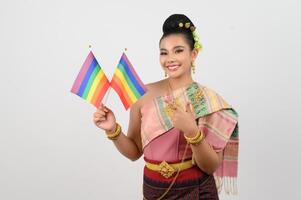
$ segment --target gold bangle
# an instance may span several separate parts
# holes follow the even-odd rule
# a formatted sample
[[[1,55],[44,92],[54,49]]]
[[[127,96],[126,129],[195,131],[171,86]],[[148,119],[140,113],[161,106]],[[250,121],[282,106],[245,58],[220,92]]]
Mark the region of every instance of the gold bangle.
[[[108,139],[112,140],[116,140],[121,133],[122,132],[121,127],[117,122],[116,124],[116,128],[114,132],[106,132]]]
[[[199,130],[198,130],[195,135],[194,137],[188,137],[184,134],[185,139],[191,141],[191,140],[195,140],[199,138],[200,134],[201,134]]]
[[[197,135],[192,138],[188,137],[184,135],[185,138],[188,144],[196,145],[201,142],[204,138],[204,135],[202,131],[198,130],[199,131],[195,134]]]

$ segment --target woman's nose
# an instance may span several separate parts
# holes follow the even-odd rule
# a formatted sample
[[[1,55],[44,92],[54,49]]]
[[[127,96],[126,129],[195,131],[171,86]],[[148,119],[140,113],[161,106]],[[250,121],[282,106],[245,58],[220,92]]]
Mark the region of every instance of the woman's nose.
[[[167,58],[167,63],[171,63],[175,62],[175,60],[174,55],[170,54],[169,54]]]

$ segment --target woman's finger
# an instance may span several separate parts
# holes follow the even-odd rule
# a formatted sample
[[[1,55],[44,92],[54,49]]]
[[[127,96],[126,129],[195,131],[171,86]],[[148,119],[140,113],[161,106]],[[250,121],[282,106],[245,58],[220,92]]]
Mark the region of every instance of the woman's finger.
[[[93,118],[93,121],[96,125],[99,121],[98,118]]]
[[[111,110],[109,109],[105,106],[104,105],[104,110],[103,108],[104,112],[109,112]]]
[[[104,111],[104,112],[108,112],[111,110],[107,108],[109,107],[107,107],[102,103],[101,103],[99,108],[97,109]]]
[[[104,116],[97,116],[99,117],[94,117],[94,121],[105,121],[106,119],[106,117]]]
[[[192,103],[187,103],[186,106],[186,112],[192,113],[191,106],[190,108],[191,104]]]
[[[94,116],[105,116],[106,114],[104,111],[100,110],[96,112],[95,111]]]
[[[106,119],[105,115],[104,117],[99,117],[98,119],[101,121],[105,121]]]
[[[176,104],[174,105],[177,111],[181,111],[184,112],[183,108],[180,106],[182,105]]]
[[[96,122],[95,124],[98,126],[102,125],[101,124],[101,122]]]
[[[100,111],[104,112],[105,108],[104,107],[100,107],[96,110],[99,111]]]

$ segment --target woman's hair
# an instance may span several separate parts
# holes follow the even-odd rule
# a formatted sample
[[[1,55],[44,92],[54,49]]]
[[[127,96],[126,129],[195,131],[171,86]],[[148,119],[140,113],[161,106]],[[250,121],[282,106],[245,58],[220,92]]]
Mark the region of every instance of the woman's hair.
[[[191,50],[194,49],[194,45],[195,41],[192,33],[192,29],[190,27],[195,27],[191,20],[186,16],[183,14],[173,14],[166,19],[163,25],[163,34],[160,40],[160,43],[162,39],[172,34],[183,34]],[[189,28],[185,27],[185,26],[188,22],[189,24]]]

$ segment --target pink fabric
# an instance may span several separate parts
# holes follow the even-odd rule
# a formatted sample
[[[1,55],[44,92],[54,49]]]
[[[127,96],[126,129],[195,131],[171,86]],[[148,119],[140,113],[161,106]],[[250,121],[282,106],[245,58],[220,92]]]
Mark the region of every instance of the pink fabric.
[[[233,177],[237,177],[237,169],[236,171],[237,166],[237,162],[234,162],[230,160],[224,160],[219,167],[215,172],[214,174],[217,176],[222,177],[222,176]],[[232,166],[235,165],[235,167]]]
[[[177,129],[174,128],[152,140],[144,149],[144,154],[147,159],[160,161],[164,160],[170,162],[181,160],[182,158],[186,143],[185,139],[182,133]],[[223,111],[219,111],[206,116],[199,119],[199,127],[201,131],[203,131],[206,137],[206,141],[213,147],[216,152],[222,151],[227,143],[236,125],[237,121],[233,120],[227,117]],[[189,147],[186,158],[190,158],[192,154],[191,148]],[[225,168],[227,165],[225,163]]]
[[[200,118],[198,124],[201,131],[203,131],[206,136],[206,141],[214,148],[216,152],[222,151],[229,140],[232,133],[237,123],[237,121],[232,118],[227,117],[227,116],[222,109],[221,111],[216,112]]]
[[[178,129],[174,128],[170,130],[151,141],[144,149],[144,155],[147,159],[157,161],[162,161],[164,160],[168,162],[173,162],[181,160],[183,157],[184,152],[186,144],[185,137],[184,139],[183,133],[181,133]],[[185,158],[191,158],[192,154],[191,148],[189,147],[188,147]]]
[[[222,110],[217,112],[216,112],[206,116],[199,119],[199,128],[203,131],[206,136],[206,140],[213,148],[217,152],[223,151],[226,145],[228,146],[227,151],[223,155],[223,161],[215,172],[215,175],[221,177],[225,176],[230,177],[237,177],[237,160],[231,158],[237,158],[238,154],[237,150],[238,146],[238,141],[230,140],[230,137],[235,127],[236,127],[237,121],[232,118],[228,117],[226,113]]]
[[[143,147],[144,148],[145,147],[147,143],[144,141],[150,141],[154,138],[158,137],[161,133],[162,135],[162,125],[160,119],[159,119],[156,111],[157,111],[154,107],[153,102],[149,102],[151,103],[147,103],[142,106],[141,111],[142,118],[141,119],[141,132],[142,132],[141,136]]]

